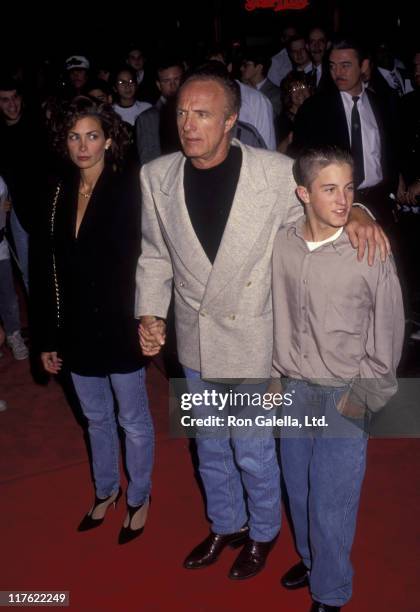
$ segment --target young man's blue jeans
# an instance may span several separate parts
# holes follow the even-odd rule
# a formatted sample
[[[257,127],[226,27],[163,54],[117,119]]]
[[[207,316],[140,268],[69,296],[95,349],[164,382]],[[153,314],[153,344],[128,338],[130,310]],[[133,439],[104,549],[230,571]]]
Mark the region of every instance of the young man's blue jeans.
[[[299,419],[303,424],[305,415],[309,415],[309,420],[325,415],[328,427],[303,427],[298,430],[284,429],[281,441],[281,459],[282,471],[286,485],[295,532],[297,550],[310,573],[309,578],[311,594],[314,600],[333,606],[342,606],[350,599],[352,592],[352,578],[353,572],[350,556],[355,530],[357,513],[366,464],[367,437],[362,422],[344,418],[336,411],[339,400],[347,389],[313,385],[303,381],[294,380],[287,385],[286,392],[293,394],[293,405],[284,408],[283,413]]]
[[[207,501],[207,513],[211,521],[212,532],[219,534],[228,534],[237,532],[248,522],[251,539],[261,542],[271,541],[280,531],[280,476],[275,444],[271,428],[251,427],[244,428],[226,427],[207,427],[198,434],[196,438],[200,473],[205,489]],[[206,382],[201,380],[199,372],[184,367],[189,391],[193,393],[215,389],[219,392],[226,393],[235,388],[227,384]],[[193,416],[197,418],[206,417],[210,415],[226,417],[229,409],[225,408],[222,414],[215,406],[192,407]],[[262,385],[246,385],[246,391],[262,392]],[[273,411],[265,413],[269,417]]]
[[[148,499],[151,488],[151,474],[153,465],[154,445],[154,430],[149,408],[145,380],[145,368],[133,372],[121,374],[111,374],[103,377],[83,376],[72,372],[71,376],[84,414],[88,421],[88,430],[91,446],[96,494],[99,498],[105,498],[117,492],[120,484],[119,465],[119,442],[115,412],[114,393],[118,409],[118,421],[125,434],[126,464],[129,480],[127,494],[127,503],[132,506],[138,506]]]

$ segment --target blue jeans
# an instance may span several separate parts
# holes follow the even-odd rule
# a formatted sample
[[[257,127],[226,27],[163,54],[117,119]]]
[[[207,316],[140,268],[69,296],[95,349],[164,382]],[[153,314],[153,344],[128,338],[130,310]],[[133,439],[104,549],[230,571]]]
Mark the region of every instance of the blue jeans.
[[[0,260],[0,317],[3,322],[6,335],[10,335],[20,329],[20,319],[18,302],[14,284],[11,264],[10,259]]]
[[[293,394],[293,405],[284,408],[283,413],[303,421],[306,414],[311,418],[325,415],[329,428],[301,428],[298,435],[287,433],[281,440],[281,460],[282,470],[289,498],[291,514],[295,531],[297,550],[310,573],[309,580],[313,599],[332,606],[341,606],[348,602],[352,593],[352,581],[353,569],[349,558],[354,536],[361,489],[366,465],[367,436],[363,429],[363,424],[343,418],[337,411],[337,404],[346,389],[311,385],[303,381],[291,381],[285,391]]]
[[[118,421],[125,434],[126,464],[128,475],[127,503],[133,506],[138,506],[146,501],[150,493],[154,451],[154,430],[149,408],[145,380],[145,368],[136,371],[122,374],[111,374],[103,377],[83,376],[72,372],[71,376],[84,414],[88,421],[88,430],[91,447],[96,495],[100,498],[105,498],[116,492],[120,486],[119,463],[119,442],[115,412],[114,393],[118,409]]]
[[[29,250],[29,235],[21,225],[17,216],[13,209],[12,210],[10,216],[10,225],[12,233],[18,261],[26,291],[29,293],[29,266],[28,262]]]
[[[227,427],[206,427],[202,435],[197,435],[196,439],[199,462],[199,470],[206,493],[207,503],[207,513],[210,519],[213,532],[220,534],[235,533],[248,522],[252,539],[262,542],[270,541],[279,533],[281,516],[280,501],[280,476],[275,444],[271,429],[254,427],[247,428],[246,432]],[[227,393],[232,387],[226,384],[211,383],[201,380],[199,372],[184,367],[189,391],[195,393],[205,390],[215,389],[222,393]],[[193,417],[221,416],[216,406],[205,406],[192,408]],[[262,393],[262,389],[260,385],[253,385],[253,391]]]

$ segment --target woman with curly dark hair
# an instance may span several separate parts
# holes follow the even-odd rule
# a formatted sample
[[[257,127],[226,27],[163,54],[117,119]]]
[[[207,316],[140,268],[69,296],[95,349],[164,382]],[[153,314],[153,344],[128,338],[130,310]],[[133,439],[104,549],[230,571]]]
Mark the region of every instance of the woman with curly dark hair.
[[[137,175],[121,170],[128,138],[122,121],[109,105],[98,103],[87,97],[76,97],[63,112],[59,122],[54,121],[56,147],[68,157],[74,172],[59,184],[52,199],[44,236],[39,236],[34,289],[38,341],[43,366],[48,373],[57,374],[64,365],[69,369],[82,410],[87,419],[96,497],[93,505],[78,527],[79,532],[100,526],[110,505],[116,505],[121,493],[119,467],[119,444],[117,420],[125,436],[125,460],[128,476],[127,502],[128,510],[119,537],[119,543],[126,543],[141,534],[146,520],[150,497],[154,436],[145,383],[145,364],[138,345],[137,322],[134,317],[135,272],[140,250],[140,196]]]

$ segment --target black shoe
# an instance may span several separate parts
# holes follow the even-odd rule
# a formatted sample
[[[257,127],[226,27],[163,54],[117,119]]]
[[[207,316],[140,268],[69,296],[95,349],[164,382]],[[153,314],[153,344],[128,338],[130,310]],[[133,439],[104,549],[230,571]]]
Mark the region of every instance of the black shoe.
[[[286,589],[293,590],[301,588],[308,586],[309,582],[309,571],[302,561],[290,568],[281,578],[281,583]]]
[[[228,575],[229,578],[235,580],[242,580],[250,578],[256,575],[264,568],[268,555],[272,548],[277,538],[277,537],[268,542],[259,542],[249,539],[235,561]]]
[[[341,609],[341,607],[333,606],[314,601],[310,610],[310,612],[339,612]]]
[[[239,531],[231,534],[218,534],[211,532],[207,538],[192,550],[183,563],[184,568],[189,569],[197,569],[206,567],[217,561],[219,556],[226,546],[233,548],[238,548],[244,544],[248,537],[249,530],[247,526]]]
[[[114,509],[115,508],[122,494],[121,488],[120,488],[115,496],[115,493],[104,499],[99,498],[95,496],[95,501],[93,506],[89,512],[85,516],[82,520],[76,530],[80,532],[90,530],[99,526],[103,523],[105,516],[107,510],[110,505],[114,505]],[[104,516],[100,518],[93,518],[93,515],[100,505],[105,505],[105,509]]]
[[[133,540],[138,537],[143,533],[148,511],[151,501],[151,497],[149,497],[146,502],[139,506],[134,507],[127,504],[127,509],[128,511],[118,537],[118,544],[125,544]]]

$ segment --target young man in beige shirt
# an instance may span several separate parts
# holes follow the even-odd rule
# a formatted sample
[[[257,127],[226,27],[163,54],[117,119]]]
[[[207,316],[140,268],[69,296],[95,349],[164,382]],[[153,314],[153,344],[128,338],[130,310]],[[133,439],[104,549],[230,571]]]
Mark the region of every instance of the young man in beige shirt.
[[[404,331],[404,314],[400,287],[392,256],[382,263],[378,258],[371,267],[366,261],[358,262],[356,254],[343,230],[353,203],[353,162],[349,154],[335,147],[328,146],[306,151],[296,161],[293,168],[298,195],[305,207],[305,215],[281,229],[275,239],[273,255],[273,297],[274,331],[273,375],[290,377],[286,390],[293,398],[292,404],[283,411],[299,421],[301,428],[284,428],[281,443],[282,468],[288,492],[297,548],[302,560],[283,577],[282,584],[289,589],[309,585],[313,601],[311,611],[337,611],[351,598],[352,570],[350,557],[365,466],[367,439],[365,427],[369,412],[379,410],[397,390],[396,369],[401,353]]]

